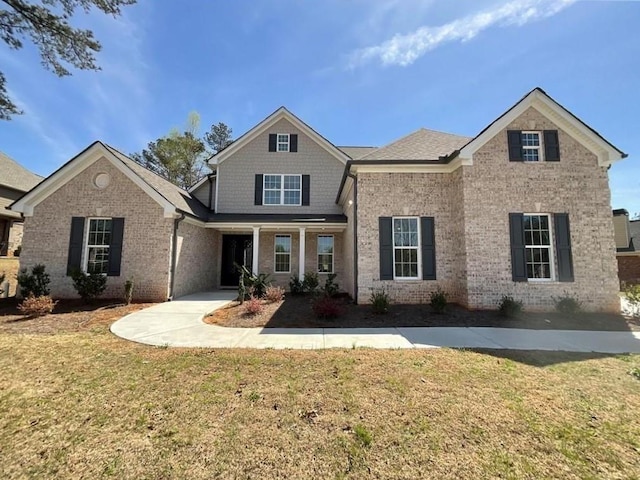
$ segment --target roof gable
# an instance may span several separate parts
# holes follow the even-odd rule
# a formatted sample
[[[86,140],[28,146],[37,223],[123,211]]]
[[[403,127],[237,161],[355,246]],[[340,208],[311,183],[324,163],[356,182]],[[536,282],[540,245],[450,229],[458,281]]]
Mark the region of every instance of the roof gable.
[[[582,145],[596,155],[600,166],[609,166],[627,155],[605,139],[597,132],[549,96],[542,88],[537,87],[530,92],[460,149],[458,156],[465,162],[471,162],[474,153],[505,128],[529,108],[534,108]]]
[[[0,177],[0,185],[19,191],[27,192],[43,180],[44,178],[31,172],[11,158],[0,151],[0,171],[2,174]]]
[[[247,144],[262,134],[266,132],[278,122],[283,119],[287,120],[298,129],[309,137],[330,154],[344,164],[349,160],[349,156],[343,152],[284,107],[281,107],[240,137],[227,147],[212,157],[209,161],[210,165],[216,165],[222,163]]]

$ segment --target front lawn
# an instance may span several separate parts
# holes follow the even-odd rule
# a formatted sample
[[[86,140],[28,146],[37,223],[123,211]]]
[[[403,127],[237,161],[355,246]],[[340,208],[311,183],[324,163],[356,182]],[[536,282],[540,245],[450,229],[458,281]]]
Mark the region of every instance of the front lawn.
[[[153,348],[121,340],[109,334],[107,322],[93,322],[93,328],[50,335],[0,333],[0,478],[107,478],[130,479],[186,478],[400,478],[636,478],[640,477],[640,380],[628,373],[640,367],[640,356],[607,356],[532,352],[478,352],[443,349],[423,351],[340,350],[294,351],[205,350]]]

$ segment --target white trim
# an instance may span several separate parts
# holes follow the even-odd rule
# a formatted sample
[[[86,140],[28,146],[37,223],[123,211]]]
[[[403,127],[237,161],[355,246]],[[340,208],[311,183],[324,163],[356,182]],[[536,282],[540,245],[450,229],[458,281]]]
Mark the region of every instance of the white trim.
[[[299,230],[299,278],[303,278],[305,273],[305,267],[306,245],[306,227],[300,227]]]
[[[219,213],[218,207],[219,193],[219,187],[220,183],[219,180],[220,176],[220,172],[219,169],[216,173],[215,197],[214,207],[214,211],[215,213]]]
[[[281,206],[302,206],[303,187],[302,182],[302,174],[277,174],[267,173],[263,174],[262,197],[262,205],[267,207],[274,206],[278,207]],[[269,204],[265,203],[266,195],[266,176],[276,177],[280,176],[280,203],[276,204],[270,203]],[[299,203],[294,204],[290,204],[284,203],[285,191],[299,191],[296,189],[285,189],[285,177],[299,177],[299,183],[300,187],[299,190],[300,194],[299,199]],[[269,189],[269,191],[275,191],[275,189]]]
[[[272,223],[250,222],[203,222],[197,225],[220,230],[238,230],[251,231],[254,227],[259,226],[263,230],[267,231],[290,230],[294,230],[303,227],[313,231],[342,231],[347,228],[347,224],[343,223],[329,223],[307,222],[292,222]]]
[[[393,281],[408,281],[423,280],[422,275],[422,260],[421,253],[422,249],[421,240],[422,242],[421,233],[421,222],[419,216],[394,216],[392,219],[392,230],[393,272]],[[395,230],[394,225],[396,219],[415,219],[416,221],[418,237],[418,244],[414,247],[395,247]],[[396,248],[403,249],[417,249],[417,277],[404,277],[396,276],[395,255]]]
[[[55,173],[45,179],[37,186],[26,194],[12,206],[12,210],[22,213],[26,217],[32,216],[35,207],[81,172],[102,158],[107,160],[145,192],[164,209],[164,218],[174,218],[176,207],[152,187],[100,142],[95,142],[83,152],[74,158]]]
[[[291,234],[276,234],[274,237],[274,254],[273,259],[274,261],[273,266],[273,270],[275,274],[280,274],[284,273],[286,274],[291,273],[292,259],[293,243]],[[276,254],[277,254],[276,250],[277,238],[280,237],[289,237],[289,253],[288,251],[289,259],[289,269],[286,271],[277,271],[276,268],[277,263],[276,262]],[[284,253],[280,253],[281,255]]]
[[[555,226],[553,215],[549,213],[535,212],[537,213],[523,213],[523,224],[525,216],[545,216],[548,218],[549,242],[548,248],[549,252],[550,274],[550,278],[527,278],[527,282],[538,283],[556,282],[557,280],[555,273],[556,252],[554,240],[554,234],[553,230]],[[526,243],[526,236],[524,240],[525,250],[525,270],[527,265],[526,256],[526,252],[527,248],[547,248],[547,246],[541,245],[534,245],[528,246]]]
[[[88,254],[90,246],[88,243],[90,230],[90,225],[92,220],[113,220],[113,217],[85,217],[85,225],[83,237],[83,242],[81,260],[82,270],[84,273],[88,273],[88,266],[89,256]],[[106,246],[104,245],[91,245],[94,247],[98,247],[102,248]],[[109,256],[110,254],[110,245],[106,245],[109,250]],[[109,272],[103,272],[104,276]]]
[[[531,163],[535,164],[538,163],[542,163],[546,161],[544,154],[543,135],[541,131],[528,130],[524,130],[520,132],[522,143],[522,135],[529,134],[533,134],[538,136],[538,146],[528,146],[522,145],[522,149],[523,151],[522,156],[524,163]],[[538,154],[538,160],[528,160],[525,158],[524,150],[537,150]]]
[[[351,167],[351,173],[452,173],[462,166],[469,165],[473,165],[472,160],[457,157],[449,163],[445,164],[414,164],[386,163],[380,162],[380,165],[371,165],[353,164]]]
[[[290,147],[291,145],[291,134],[287,133],[276,133],[276,153],[290,153],[291,151]],[[287,139],[286,142],[280,142],[280,136],[286,136]],[[280,150],[279,147],[281,144],[284,145],[286,144],[287,149],[285,150]]]
[[[474,153],[503,130],[530,107],[534,108],[582,145],[596,155],[598,159],[598,165],[606,167],[623,158],[622,154],[591,130],[581,121],[539,89],[535,89],[531,92],[483,132],[461,149],[459,156],[465,160],[472,160]]]
[[[297,129],[313,140],[321,147],[338,160],[344,164],[351,158],[317,133],[284,107],[280,107],[279,109],[254,127],[237,140],[209,160],[209,165],[219,165],[231,156],[238,150],[268,130],[282,119],[286,119]]]
[[[335,273],[335,235],[331,234],[322,234],[320,233],[316,235],[316,270],[318,274],[331,274]],[[332,239],[331,268],[331,272],[320,272],[318,266],[319,268],[319,257],[321,254],[319,251],[319,241],[320,237],[331,237]],[[327,255],[326,253],[322,255]]]
[[[253,227],[252,252],[252,273],[257,276],[259,272],[259,239],[260,227]]]

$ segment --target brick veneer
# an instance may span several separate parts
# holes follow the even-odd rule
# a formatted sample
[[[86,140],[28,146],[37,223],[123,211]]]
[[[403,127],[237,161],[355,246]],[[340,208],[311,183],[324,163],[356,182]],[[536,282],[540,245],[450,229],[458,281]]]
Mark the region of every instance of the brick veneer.
[[[640,284],[640,251],[634,255],[617,255],[618,269],[618,274],[620,282],[624,282],[628,284]]]
[[[201,227],[183,221],[179,224],[178,233],[178,253],[175,272],[174,297],[178,297],[192,293],[204,291],[210,291],[218,287],[219,280],[218,255],[220,251],[219,246],[220,233],[214,230]]]
[[[29,267],[39,263],[45,264],[51,279],[51,295],[57,298],[77,298],[71,279],[66,274],[71,218],[75,216],[90,217],[125,217],[121,272],[120,277],[108,277],[107,289],[103,297],[122,297],[124,282],[131,277],[135,281],[134,298],[138,300],[165,301],[168,294],[168,277],[170,265],[170,249],[173,220],[164,218],[162,208],[107,160],[100,159],[80,173],[36,206],[32,217],[26,217],[24,224],[23,250],[20,259],[21,267]],[[95,174],[107,172],[111,178],[109,186],[102,190],[95,187],[93,181]]]

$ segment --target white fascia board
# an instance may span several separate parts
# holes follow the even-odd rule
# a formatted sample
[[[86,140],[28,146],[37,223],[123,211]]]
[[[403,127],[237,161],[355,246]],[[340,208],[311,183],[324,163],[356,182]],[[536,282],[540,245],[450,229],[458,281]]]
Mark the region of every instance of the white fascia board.
[[[573,115],[542,92],[535,90],[528,95],[481,134],[466,145],[459,153],[459,157],[465,160],[472,160],[473,154],[504,129],[529,108],[533,107],[582,145],[597,156],[599,166],[608,166],[624,157],[615,149],[587,127]]]
[[[251,222],[206,222],[206,228],[212,228],[218,230],[242,230],[251,231],[254,227],[258,227],[262,230],[267,231],[287,230],[289,231],[298,229],[300,227],[316,231],[329,230],[339,231],[347,229],[347,223],[330,223],[308,222],[269,223]]]
[[[161,195],[107,149],[101,143],[97,142],[62,168],[44,180],[36,187],[15,203],[11,210],[21,212],[25,216],[32,216],[34,207],[44,200],[76,176],[101,158],[105,158],[146,193],[163,208],[165,218],[170,218],[174,216],[176,207]]]
[[[352,165],[352,172],[357,173],[452,173],[464,165],[472,165],[472,161],[468,159],[464,159],[457,157],[448,164],[389,164],[382,163],[379,165]]]
[[[250,130],[224,150],[210,159],[209,164],[213,166],[221,164],[223,162],[246,144],[250,142],[269,129],[276,123],[282,119],[286,119],[298,129],[316,142],[321,147],[344,164],[351,158],[349,157],[309,127],[290,112],[282,107]]]
[[[343,206],[347,199],[349,194],[353,188],[354,182],[353,178],[348,176],[345,181],[345,183],[343,186],[340,197],[338,203],[338,205]]]

